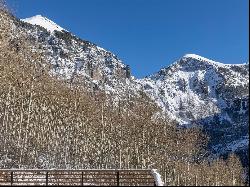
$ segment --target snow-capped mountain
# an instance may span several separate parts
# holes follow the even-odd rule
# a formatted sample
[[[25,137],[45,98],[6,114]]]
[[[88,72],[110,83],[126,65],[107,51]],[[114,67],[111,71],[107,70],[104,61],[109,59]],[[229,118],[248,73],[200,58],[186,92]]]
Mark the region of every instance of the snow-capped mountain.
[[[40,15],[35,15],[37,16],[29,17],[31,18],[22,19],[23,22],[26,22],[34,25],[38,25],[45,28],[46,29],[51,32],[56,31],[54,30],[59,31],[64,31],[62,30],[67,31],[52,21],[47,18]]]
[[[210,150],[215,153],[227,153],[233,151],[241,151],[247,149],[249,142],[249,133],[248,128],[249,124],[249,64],[224,64],[193,54],[188,54],[168,67],[162,69],[157,73],[146,78],[139,80],[139,83],[143,85],[144,91],[161,106],[166,113],[181,124],[192,125],[199,125],[210,135]]]
[[[47,18],[38,15],[33,17],[21,20],[16,22],[17,28],[22,31],[18,32],[25,32],[33,42],[40,46],[39,48],[44,53],[47,60],[52,66],[51,74],[59,78],[67,81],[71,84],[81,84],[92,90],[101,89],[109,93],[115,94],[117,90],[120,90],[119,94],[126,93],[131,90],[130,85],[134,84],[133,78],[130,74],[130,69],[128,65],[123,64],[121,60],[117,56],[106,50],[88,41],[80,39],[56,24]]]
[[[249,65],[245,64],[222,64],[194,54],[187,54],[170,66],[162,69],[157,73],[146,78],[139,80],[139,81],[143,86],[145,91],[155,99],[162,108],[176,119],[183,124],[190,124],[197,120],[208,117],[212,115],[220,113],[223,108],[230,106],[229,100],[238,98],[243,98],[248,97],[248,77],[249,79],[248,69]],[[229,116],[225,115],[222,119],[229,121],[233,120]],[[247,108],[245,107],[241,107],[241,112],[244,113]],[[242,106],[246,106],[243,102]],[[237,91],[239,93],[233,93]]]
[[[124,64],[117,56],[106,50],[88,41],[83,40],[75,36],[48,19],[41,16],[33,16],[35,17],[14,21],[18,33],[25,33],[34,44],[44,53],[47,60],[52,66],[51,71],[51,75],[67,81],[71,84],[81,85],[93,90],[100,89],[104,90],[110,94],[114,94],[118,96],[125,96],[128,94],[137,94],[142,90],[163,109],[162,115],[167,115],[181,125],[189,126],[197,125],[202,127],[210,136],[210,150],[216,154],[225,154],[232,151],[245,151],[248,146],[249,135],[248,128],[249,118],[248,114],[249,110],[249,63],[245,64],[224,64],[193,54],[187,54],[168,67],[162,69],[157,73],[142,79],[136,79],[130,75],[130,70],[129,66]]]

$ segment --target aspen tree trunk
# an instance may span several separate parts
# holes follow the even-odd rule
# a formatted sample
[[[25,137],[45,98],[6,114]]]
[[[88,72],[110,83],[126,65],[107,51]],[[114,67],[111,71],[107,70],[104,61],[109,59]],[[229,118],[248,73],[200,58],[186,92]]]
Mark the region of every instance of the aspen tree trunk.
[[[120,146],[119,153],[119,167],[121,170],[122,166],[122,151]]]
[[[177,186],[180,186],[180,181],[179,174],[177,174]]]
[[[31,111],[32,107],[33,95],[33,89],[34,85],[33,84],[33,80],[31,84],[30,94],[28,108],[28,112],[27,123],[25,135],[25,143],[27,143],[28,137],[28,128],[30,125]]]
[[[234,178],[234,172],[233,170],[232,177],[232,183],[234,187],[236,184],[236,182]]]
[[[20,163],[21,165],[22,163],[23,154],[26,152],[27,147],[28,135],[28,130],[30,123],[30,117],[32,105],[33,93],[33,89],[34,85],[33,84],[33,79],[31,82],[30,94],[29,98],[28,111],[27,122],[25,130],[25,135],[23,144],[22,148],[23,147],[21,150]]]
[[[129,148],[126,149],[127,157],[127,168],[130,168],[130,159],[129,152]]]
[[[4,142],[3,151],[6,152],[6,148],[7,142],[6,142],[8,137],[6,137],[8,134],[8,110],[10,103],[10,99],[11,85],[9,85],[8,94],[7,92],[6,100],[4,108],[3,121],[3,126],[5,126],[5,131],[4,135],[5,133],[4,137],[5,135]]]
[[[197,177],[196,173],[195,176],[195,186],[198,186]]]

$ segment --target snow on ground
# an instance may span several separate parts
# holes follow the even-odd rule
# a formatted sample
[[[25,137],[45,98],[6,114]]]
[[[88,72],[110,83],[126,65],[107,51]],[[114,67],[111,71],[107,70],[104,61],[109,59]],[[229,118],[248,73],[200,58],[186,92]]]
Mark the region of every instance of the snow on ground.
[[[157,187],[158,186],[164,186],[164,183],[162,181],[161,176],[157,171],[156,169],[152,169],[151,172],[154,177],[154,179]]]

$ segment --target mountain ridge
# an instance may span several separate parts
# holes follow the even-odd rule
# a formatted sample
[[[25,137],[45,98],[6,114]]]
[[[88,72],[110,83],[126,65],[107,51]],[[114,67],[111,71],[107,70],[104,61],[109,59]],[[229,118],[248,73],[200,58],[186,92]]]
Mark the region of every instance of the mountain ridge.
[[[38,14],[38,15],[33,16],[28,18],[20,19],[21,21],[32,24],[33,25],[38,25],[53,33],[55,31],[63,31],[70,32],[68,31],[57,24],[51,20],[44,16]],[[190,53],[186,53],[188,54],[184,54],[180,59],[187,58],[198,60],[205,62],[208,62],[216,64],[220,66],[231,66],[244,65],[248,63],[234,64],[228,64],[219,62],[205,57],[198,54]],[[162,68],[161,69],[165,68],[174,64],[174,63]],[[100,49],[105,50],[102,47],[96,46]],[[51,28],[51,27],[55,27],[56,28]]]

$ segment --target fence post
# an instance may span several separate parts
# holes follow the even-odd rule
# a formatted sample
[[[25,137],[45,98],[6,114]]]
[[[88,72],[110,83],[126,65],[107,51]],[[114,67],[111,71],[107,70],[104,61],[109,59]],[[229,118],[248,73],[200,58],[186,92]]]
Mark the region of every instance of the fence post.
[[[81,186],[83,186],[83,172],[81,172],[82,176],[81,182]]]
[[[48,170],[46,173],[46,186],[48,186]]]
[[[13,171],[11,171],[11,187],[13,184]]]
[[[119,171],[117,171],[117,186],[119,186]]]

